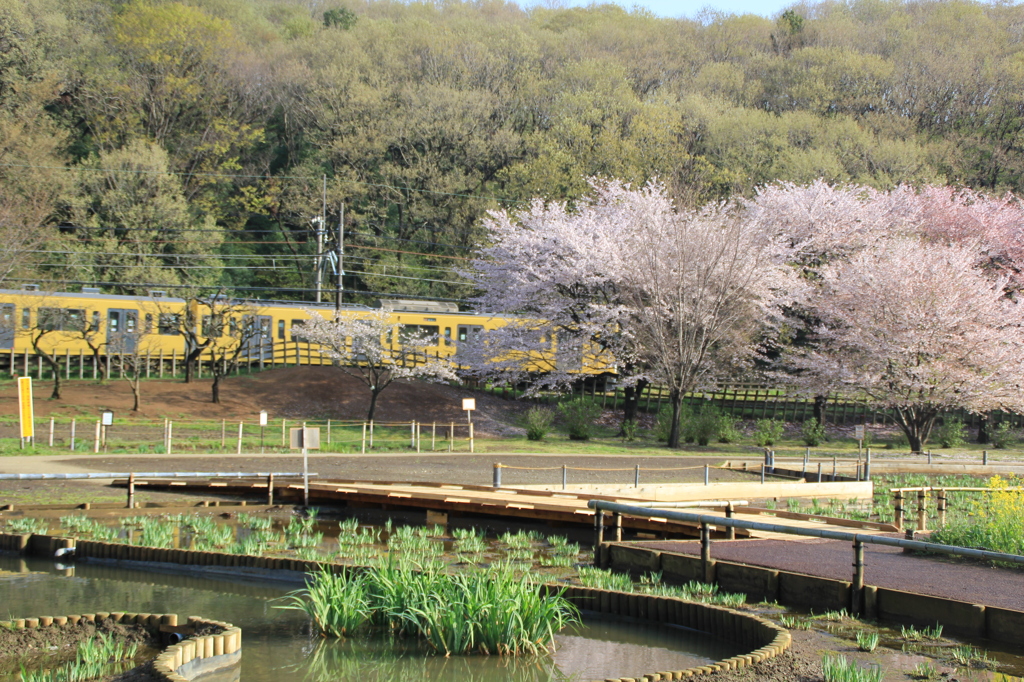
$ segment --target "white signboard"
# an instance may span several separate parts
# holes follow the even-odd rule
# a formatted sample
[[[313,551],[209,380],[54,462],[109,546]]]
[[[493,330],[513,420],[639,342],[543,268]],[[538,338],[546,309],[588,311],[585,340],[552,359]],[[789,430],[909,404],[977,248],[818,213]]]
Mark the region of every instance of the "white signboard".
[[[864,440],[865,436],[865,425],[855,425],[855,440]]]
[[[464,398],[462,401],[462,409],[466,411],[471,411],[476,409],[475,400],[474,398]]]

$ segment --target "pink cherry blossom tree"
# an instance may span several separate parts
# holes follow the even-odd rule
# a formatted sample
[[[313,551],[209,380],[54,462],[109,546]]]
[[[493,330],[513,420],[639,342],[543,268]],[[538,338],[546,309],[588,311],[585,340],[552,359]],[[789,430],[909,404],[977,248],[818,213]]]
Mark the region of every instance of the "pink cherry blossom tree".
[[[437,339],[420,332],[396,334],[401,326],[392,321],[388,312],[384,310],[354,316],[346,313],[329,320],[316,311],[309,310],[310,319],[295,327],[294,333],[308,342],[319,345],[321,354],[331,358],[334,365],[362,382],[368,389],[370,396],[367,420],[373,420],[378,397],[393,382],[400,379],[418,379],[432,381],[449,381],[457,378],[451,362],[429,352],[429,347],[437,344]]]
[[[821,268],[819,288],[807,304],[817,323],[810,347],[795,350],[788,363],[795,382],[814,388],[824,385],[840,386],[851,395],[864,395],[893,411],[913,450],[919,451],[928,438],[938,414],[957,407],[979,412],[997,409],[1023,409],[1024,359],[1024,307],[1006,294],[1006,277],[992,277],[979,263],[977,245],[947,245],[921,238],[899,236],[871,244],[849,257]]]
[[[653,380],[669,386],[674,417],[668,445],[675,447],[679,444],[678,416],[685,393],[714,383],[730,371],[745,364],[757,352],[762,335],[779,317],[780,305],[793,281],[785,264],[786,247],[766,231],[739,218],[732,206],[717,205],[698,211],[677,210],[658,182],[636,189],[615,181],[592,181],[593,196],[574,207],[536,202],[519,213],[495,212],[485,221],[492,245],[481,250],[469,275],[484,292],[478,301],[480,307],[517,318],[483,337],[483,352],[475,356],[480,371],[520,381],[545,368],[535,386],[561,387],[576,379],[584,358],[614,357],[627,385]],[[543,368],[538,358],[548,359]]]

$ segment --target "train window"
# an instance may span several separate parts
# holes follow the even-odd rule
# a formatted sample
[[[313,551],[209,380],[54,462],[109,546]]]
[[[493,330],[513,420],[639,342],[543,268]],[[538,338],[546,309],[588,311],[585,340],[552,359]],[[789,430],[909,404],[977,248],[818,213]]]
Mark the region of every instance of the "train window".
[[[171,313],[160,313],[158,320],[158,330],[160,335],[179,335],[180,315]],[[110,330],[115,332],[118,330]]]
[[[153,316],[150,312],[145,315],[145,320],[144,333],[152,333],[153,329]]]
[[[126,333],[130,334],[134,334],[136,331],[137,314],[132,312],[127,312],[125,316],[125,329]]]
[[[116,311],[109,311],[108,318],[108,334],[112,335],[120,332],[120,312]]]
[[[435,325],[399,325],[398,330],[398,343],[403,345],[414,339],[427,339],[428,346],[436,343],[439,327]]]
[[[239,322],[237,318],[231,317],[229,320],[229,333],[232,338],[237,338],[239,335]]]
[[[202,321],[202,335],[205,337],[219,337],[223,335],[223,323],[222,316],[218,315],[214,316],[204,315]]]
[[[99,311],[93,311],[92,314],[91,329],[89,330],[95,332],[99,330],[100,326],[100,315]]]
[[[38,324],[40,329],[46,331],[76,331],[81,329],[84,316],[84,311],[80,309],[65,309],[59,308],[41,307],[38,311]]]
[[[444,330],[444,336],[443,345],[447,346],[451,345],[452,339],[452,331],[450,327],[446,327]]]
[[[0,333],[4,330],[13,330],[14,318],[14,305],[3,305],[0,309]]]
[[[482,331],[482,326],[474,325],[458,325],[458,342],[470,342],[478,333]]]
[[[305,321],[297,319],[293,319],[291,322],[291,341],[299,341],[304,340],[299,332],[297,334],[297,327]]]
[[[281,340],[285,340],[285,321],[279,319],[277,329],[277,338]]]
[[[30,329],[30,309],[26,307],[22,311],[22,329]]]

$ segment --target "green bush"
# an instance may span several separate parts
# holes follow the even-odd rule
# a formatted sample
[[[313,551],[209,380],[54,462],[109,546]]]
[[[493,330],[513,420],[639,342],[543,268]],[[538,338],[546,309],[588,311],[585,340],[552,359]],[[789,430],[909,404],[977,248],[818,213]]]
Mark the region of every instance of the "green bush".
[[[571,440],[587,440],[591,437],[595,420],[601,415],[601,407],[588,398],[580,397],[558,404],[558,410]]]
[[[959,418],[946,418],[940,428],[937,435],[940,447],[945,448],[961,447],[965,445],[967,441],[967,432],[964,424]]]
[[[769,446],[773,445],[780,440],[783,434],[784,426],[782,422],[772,419],[760,419],[756,421],[753,437],[756,444],[761,447]]]
[[[659,410],[655,431],[656,438],[660,441],[667,442],[669,438],[672,418],[672,409],[671,405],[665,405]],[[693,442],[692,430],[691,426],[694,416],[692,409],[688,404],[683,403],[680,408],[679,423],[680,421],[680,440],[683,442]]]
[[[720,443],[734,443],[740,440],[742,435],[739,429],[737,419],[727,415],[721,415],[719,423],[719,428],[717,438]]]
[[[637,440],[638,424],[635,420],[624,420],[621,425],[622,440],[631,442]]]
[[[541,441],[550,432],[554,417],[553,412],[549,409],[541,407],[531,407],[524,415],[522,421],[523,425],[526,430],[528,440],[535,441]]]
[[[692,417],[689,424],[688,434],[699,446],[707,446],[712,439],[717,439],[720,433],[722,424],[722,416],[716,408],[709,405],[704,405],[696,416]],[[692,442],[688,438],[686,442]]]
[[[991,441],[994,448],[999,449],[1006,449],[1011,447],[1017,442],[1017,438],[1012,429],[1010,422],[1001,422],[992,430],[991,437]]]
[[[804,421],[802,427],[802,436],[804,444],[810,447],[815,447],[821,444],[825,439],[825,428],[823,424],[819,424],[817,419],[812,417]]]

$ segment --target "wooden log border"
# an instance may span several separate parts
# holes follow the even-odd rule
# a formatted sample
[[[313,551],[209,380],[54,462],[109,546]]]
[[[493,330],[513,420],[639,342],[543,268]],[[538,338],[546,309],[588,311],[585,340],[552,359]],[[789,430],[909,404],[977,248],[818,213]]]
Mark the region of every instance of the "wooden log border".
[[[187,619],[190,626],[195,627],[207,625],[222,628],[220,633],[188,638],[166,648],[154,659],[154,671],[165,682],[189,682],[189,678],[177,672],[181,667],[196,659],[204,659],[234,654],[241,649],[241,629],[225,622],[209,620],[198,616],[192,616]],[[15,630],[74,625],[81,623],[96,623],[109,619],[116,623],[124,625],[141,625],[150,635],[159,636],[161,626],[178,627],[178,614],[159,614],[116,612],[98,612],[93,614],[58,616],[42,616],[35,618],[20,618],[0,622],[0,626]]]

